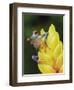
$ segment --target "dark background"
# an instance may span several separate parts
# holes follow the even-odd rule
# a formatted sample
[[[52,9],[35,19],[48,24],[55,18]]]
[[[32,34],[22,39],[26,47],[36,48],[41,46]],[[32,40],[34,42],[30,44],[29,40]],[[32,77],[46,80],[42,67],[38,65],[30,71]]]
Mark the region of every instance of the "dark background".
[[[60,37],[60,38],[62,41],[63,43],[63,15],[50,15],[52,14],[48,15],[46,15],[42,14],[44,15],[41,15],[37,14],[39,15],[35,14],[37,15],[33,14],[27,14],[23,13],[22,16],[23,26],[23,30],[22,28],[24,35],[23,33],[24,36],[23,43],[24,41],[23,46],[24,46],[23,55],[24,59],[23,57],[23,66],[22,64],[23,68],[23,74],[37,74],[38,73],[39,75],[40,72],[37,66],[37,63],[32,60],[32,56],[36,51],[32,45],[28,42],[27,41],[26,39],[30,37],[31,36],[33,31],[35,30],[39,31],[43,28],[47,33],[48,30],[50,25],[53,24],[54,24],[57,32],[59,33]]]

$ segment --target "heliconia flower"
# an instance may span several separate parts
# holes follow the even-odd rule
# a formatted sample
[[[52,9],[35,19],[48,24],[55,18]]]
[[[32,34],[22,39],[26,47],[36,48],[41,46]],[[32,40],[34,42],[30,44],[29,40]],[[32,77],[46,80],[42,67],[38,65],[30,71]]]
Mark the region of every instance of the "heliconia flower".
[[[40,71],[40,72],[45,74],[46,73],[63,73],[63,44],[61,40],[60,39],[59,34],[60,33],[56,32],[55,27],[52,23],[50,27],[49,26],[48,34],[47,38],[44,38],[44,36],[41,40],[41,44],[39,48],[38,54],[38,58],[39,64],[38,62],[38,67]],[[42,28],[40,32],[41,35],[45,33],[46,33]]]

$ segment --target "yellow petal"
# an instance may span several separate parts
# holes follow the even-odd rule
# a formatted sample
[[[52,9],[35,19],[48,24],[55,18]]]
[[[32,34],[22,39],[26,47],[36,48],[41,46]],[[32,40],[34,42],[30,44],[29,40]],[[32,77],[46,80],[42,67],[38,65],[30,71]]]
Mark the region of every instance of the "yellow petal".
[[[52,53],[49,53],[45,52],[47,53],[43,52],[38,52],[39,61],[42,61],[46,63],[44,64],[50,64],[48,65],[53,66],[54,62],[54,60],[52,56]]]
[[[56,33],[55,26],[52,24],[50,27],[48,33],[49,31],[48,36],[46,42],[49,48],[51,48],[53,51],[54,49],[59,42],[59,35],[57,31]]]
[[[51,73],[55,73],[56,72],[51,66],[44,64],[38,64],[38,67],[42,74]]]
[[[43,28],[42,28],[40,32],[41,35],[45,34],[45,32]],[[41,39],[41,42],[44,42],[45,40],[45,38],[43,36]]]
[[[53,50],[54,50],[57,45],[59,42],[59,35],[57,33],[51,38],[52,37],[48,37],[47,42],[48,47]]]
[[[63,68],[64,70],[63,66],[64,65],[62,65],[59,71],[59,73],[63,73]]]
[[[52,36],[51,37],[55,34],[55,27],[52,23],[50,27],[49,26],[48,34]]]
[[[45,32],[43,28],[42,28],[40,32],[41,35],[45,34]]]
[[[63,54],[61,53],[57,59],[55,65],[54,66],[57,71],[59,71],[61,67],[63,64]]]
[[[55,47],[54,52],[53,51],[54,58],[57,58],[62,52],[63,54],[63,48],[61,40],[58,45]]]

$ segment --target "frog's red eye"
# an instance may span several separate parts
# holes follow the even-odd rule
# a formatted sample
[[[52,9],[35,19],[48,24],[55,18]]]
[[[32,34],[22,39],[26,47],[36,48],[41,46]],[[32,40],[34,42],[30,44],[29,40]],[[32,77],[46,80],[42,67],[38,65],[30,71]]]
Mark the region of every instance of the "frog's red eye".
[[[38,34],[37,30],[36,32],[35,30],[35,34]]]

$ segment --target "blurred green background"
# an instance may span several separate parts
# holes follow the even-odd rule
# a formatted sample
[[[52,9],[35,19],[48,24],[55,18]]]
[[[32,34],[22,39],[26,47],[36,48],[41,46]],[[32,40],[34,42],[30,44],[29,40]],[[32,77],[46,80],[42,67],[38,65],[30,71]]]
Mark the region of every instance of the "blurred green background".
[[[62,41],[63,43],[63,15],[50,15],[52,14],[48,15],[44,15],[44,14],[41,15],[37,14],[39,15],[35,14],[30,14],[32,13],[28,14],[30,13],[27,14],[23,13],[22,16],[22,23],[23,37],[25,39],[21,39],[23,40],[23,49],[24,47],[23,54],[23,66],[22,64],[23,68],[22,66],[23,74],[39,74],[40,72],[37,66],[37,63],[32,60],[32,55],[36,52],[34,47],[28,42],[27,41],[26,39],[30,37],[31,36],[33,31],[36,30],[39,32],[42,28],[47,32],[50,25],[53,24],[54,24],[57,32],[59,33],[60,37],[60,38]]]

